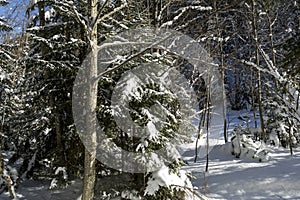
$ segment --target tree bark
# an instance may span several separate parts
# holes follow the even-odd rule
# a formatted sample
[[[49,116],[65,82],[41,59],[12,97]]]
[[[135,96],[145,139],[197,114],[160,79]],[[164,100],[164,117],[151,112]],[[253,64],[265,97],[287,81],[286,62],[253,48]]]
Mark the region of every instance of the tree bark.
[[[209,141],[210,125],[210,111],[211,113],[210,109],[211,105],[210,104],[211,98],[210,94],[211,96],[211,91],[210,86],[211,88],[211,84],[210,79],[207,84],[208,84],[207,91],[207,92],[206,109],[205,107],[206,111],[206,130],[207,134],[206,143],[206,166],[205,171],[208,172],[209,164]],[[209,78],[211,78],[210,76]]]
[[[86,108],[87,112],[85,120],[87,137],[89,138],[89,149],[85,149],[84,174],[82,200],[94,200],[94,189],[96,177],[95,165],[96,159],[96,147],[97,143],[96,124],[96,110],[97,98],[98,82],[96,78],[97,76],[97,22],[91,28],[90,41],[90,45],[92,53],[90,65],[86,67],[88,84],[87,85]],[[91,19],[95,19],[98,13],[97,8],[97,0],[90,0],[89,3],[90,8],[89,9],[89,14]]]
[[[258,91],[258,104],[259,108],[260,122],[262,134],[262,138],[265,143],[266,141],[266,136],[265,127],[263,119],[263,115],[262,100],[262,93],[261,78],[261,74],[259,70],[257,71]],[[258,38],[257,23],[256,14],[257,14],[255,6],[255,0],[252,0],[252,18],[253,30],[255,45],[255,51],[256,65],[259,66],[260,64],[259,57],[259,53]]]
[[[39,16],[40,26],[45,26],[45,14],[44,3],[45,2],[41,1],[39,2],[38,3],[38,8]]]
[[[300,100],[300,94],[299,91],[297,95],[296,106],[296,112],[299,108]]]
[[[56,104],[55,103],[55,95],[52,93],[51,92],[49,96],[50,106],[52,108],[52,112],[54,116],[55,129],[56,143],[56,149],[57,147],[59,158],[60,156],[59,161],[60,163],[64,161],[62,139],[62,123],[59,111]]]
[[[223,46],[222,42],[224,41],[219,40],[219,50],[221,65],[221,70],[222,88],[222,103],[223,101],[222,107],[223,123],[223,130],[224,140],[226,144],[228,142],[227,135],[227,129],[226,112],[226,99],[225,82],[225,72],[224,59],[223,50]],[[223,37],[221,35],[219,21],[218,12],[216,12],[216,24],[217,26],[218,36],[219,38]],[[214,9],[216,10],[217,8],[216,1],[214,1]]]
[[[198,155],[198,143],[204,132],[205,123],[206,119],[206,110],[204,107],[204,112],[199,114],[200,115],[199,118],[198,131],[196,143],[195,148],[195,154],[194,163],[198,162],[197,161]]]
[[[270,15],[267,11],[268,24],[269,32],[269,37],[271,49],[272,61],[274,66],[276,66],[275,48],[274,44],[273,31],[273,27],[271,26],[273,26]],[[278,82],[276,78],[274,80],[276,93],[278,94]]]
[[[293,125],[291,121],[292,120],[288,120],[289,126],[289,134],[288,132],[289,136],[289,141],[290,155],[293,156],[292,140],[293,130]]]

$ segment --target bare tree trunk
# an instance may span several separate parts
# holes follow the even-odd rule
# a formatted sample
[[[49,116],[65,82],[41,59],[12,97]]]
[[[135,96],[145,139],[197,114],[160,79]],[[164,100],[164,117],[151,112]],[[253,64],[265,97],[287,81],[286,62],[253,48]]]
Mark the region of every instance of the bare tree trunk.
[[[226,113],[226,109],[227,105],[226,100],[225,81],[225,72],[224,59],[223,50],[223,46],[222,42],[224,41],[219,40],[219,49],[221,64],[221,70],[222,88],[222,100],[223,102],[222,107],[223,123],[223,128],[224,140],[226,144],[228,142],[227,135],[227,128]],[[216,12],[216,22],[218,34],[218,37],[221,38],[220,26],[219,23],[218,12]],[[216,1],[214,1],[214,9],[216,10],[217,8]]]
[[[198,143],[200,139],[203,134],[204,130],[203,130],[205,125],[206,117],[206,108],[202,114],[199,115],[201,115],[199,119],[198,130],[197,141],[196,139],[195,154],[194,163],[198,162],[197,161],[198,155]]]
[[[60,118],[55,103],[55,95],[52,93],[50,93],[49,96],[49,100],[50,106],[53,110],[54,119],[55,123],[56,138],[56,142],[59,153],[59,156],[62,151],[62,143],[61,139],[62,135]],[[44,26],[46,25],[45,16],[45,5],[43,1],[39,1],[41,2],[38,2],[38,10],[39,14],[40,26]],[[47,53],[45,48],[43,44],[42,49],[42,54],[43,54]],[[51,76],[50,72],[48,72],[48,75]]]
[[[209,157],[208,153],[209,149],[209,116],[210,108],[209,110],[210,102],[210,97],[211,77],[212,79],[211,74],[207,74],[207,79],[205,83],[206,85],[206,89],[205,94],[206,96],[204,108],[205,110],[205,118],[203,126],[205,127],[206,124],[207,137],[206,144],[206,164],[205,171],[208,172],[209,164]],[[208,42],[208,53],[210,54],[211,49],[210,46],[211,44],[209,39]]]
[[[225,74],[224,69],[222,66],[222,72],[221,72],[223,82],[222,80],[222,94],[223,104],[223,108],[222,112],[224,121],[223,124],[224,128],[223,133],[224,131],[224,140],[226,144],[228,142],[227,131],[227,122],[226,111],[227,103],[226,98],[225,83],[224,84],[225,78]]]
[[[293,125],[291,121],[289,120],[288,119],[289,127],[289,144],[290,152],[291,156],[293,156],[292,141],[293,129]]]
[[[296,112],[299,108],[300,100],[300,93],[298,92],[296,103]]]
[[[255,127],[255,128],[259,127],[257,125],[256,110],[255,99],[254,82],[254,67],[252,66],[250,66],[250,82],[251,98],[251,110],[253,113],[253,115]],[[251,51],[249,49],[249,55],[251,55]],[[247,35],[249,36],[250,39],[251,37],[251,35]]]
[[[2,138],[4,137],[4,131],[5,115],[5,111],[6,101],[5,101],[3,106],[3,110],[1,122],[0,133],[0,176],[3,176],[4,172],[4,162],[2,153],[3,149],[3,145],[2,144],[3,142]]]
[[[273,24],[271,20],[271,18],[268,12],[267,11],[268,23],[269,33],[269,37],[271,48],[272,61],[274,66],[276,66],[275,48],[274,44],[273,33],[273,27],[272,29]],[[274,80],[276,93],[278,93],[278,82],[276,78]]]
[[[253,78],[254,74],[254,71],[252,66],[251,65],[250,71],[251,75],[250,76],[250,82],[251,94],[252,98],[251,99],[251,104],[253,105],[251,105],[253,113],[254,120],[255,126],[256,129],[257,127],[257,123],[255,103],[255,95],[253,83],[254,77]]]
[[[97,143],[96,124],[96,109],[97,99],[98,81],[96,80],[97,74],[97,23],[92,27],[92,31],[90,36],[92,55],[91,61],[89,66],[86,66],[88,84],[87,85],[86,108],[87,112],[85,121],[87,133],[86,133],[89,138],[89,151],[86,147],[85,151],[84,172],[83,189],[82,200],[94,200],[94,189],[96,177],[95,165],[96,159],[96,147]],[[90,8],[89,13],[90,17],[94,20],[97,16],[97,0],[90,0],[89,3]]]
[[[49,96],[50,106],[51,107],[53,112],[52,112],[54,116],[55,129],[56,137],[56,145],[58,152],[59,157],[60,155],[59,162],[61,162],[63,161],[63,153],[62,136],[62,126],[61,121],[60,114],[56,105],[55,104],[55,97],[53,93],[52,92]]]
[[[45,26],[45,16],[44,3],[45,2],[41,1],[39,2],[38,3],[38,10],[39,14],[40,26]]]
[[[250,66],[250,81],[251,97],[251,109],[253,113],[255,128],[257,128],[257,124],[256,111],[255,98],[254,83],[254,70],[252,66]]]
[[[10,174],[7,174],[5,169],[4,160],[2,153],[3,149],[3,142],[2,138],[4,137],[4,127],[6,114],[5,112],[5,108],[7,104],[7,100],[4,101],[2,117],[1,121],[0,134],[0,177],[5,180],[6,184],[7,184],[7,188],[11,199],[15,199],[15,196],[14,187],[12,183],[12,181],[9,175]]]
[[[158,26],[158,20],[157,22],[158,18],[158,8],[159,4],[158,6],[158,0],[153,0],[153,11],[152,16],[153,14],[153,20],[152,18],[153,22],[153,25],[156,29]]]
[[[262,138],[265,143],[266,141],[266,135],[264,123],[263,119],[262,100],[262,93],[261,78],[261,74],[259,70],[257,71],[258,87],[258,104],[259,108],[260,122],[262,134]],[[255,0],[252,0],[252,17],[253,31],[255,43],[255,49],[256,53],[255,55],[256,61],[256,65],[258,66],[260,65],[259,56],[258,36],[257,27],[256,14],[257,14],[255,6]]]
[[[7,184],[8,191],[11,199],[15,199],[16,195],[15,197],[15,193],[13,183],[9,175],[6,176],[5,174],[3,177]]]
[[[210,125],[210,100],[211,102],[210,94],[211,90],[210,92],[210,84],[211,84],[209,80],[209,85],[207,90],[207,94],[206,111],[206,130],[207,134],[206,147],[206,166],[205,171],[208,172],[209,164],[209,141]]]

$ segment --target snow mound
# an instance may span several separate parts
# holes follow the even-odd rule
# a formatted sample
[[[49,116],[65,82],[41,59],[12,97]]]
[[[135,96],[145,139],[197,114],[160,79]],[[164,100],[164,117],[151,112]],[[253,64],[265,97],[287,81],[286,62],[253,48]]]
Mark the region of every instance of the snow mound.
[[[231,153],[233,155],[238,158],[250,158],[257,159],[261,162],[264,162],[270,160],[271,158],[269,154],[269,150],[267,149],[265,145],[262,141],[258,141],[254,142],[252,138],[248,137],[244,134],[240,135],[238,134],[232,138],[230,143],[226,144],[224,147],[228,148],[227,149],[226,151]]]

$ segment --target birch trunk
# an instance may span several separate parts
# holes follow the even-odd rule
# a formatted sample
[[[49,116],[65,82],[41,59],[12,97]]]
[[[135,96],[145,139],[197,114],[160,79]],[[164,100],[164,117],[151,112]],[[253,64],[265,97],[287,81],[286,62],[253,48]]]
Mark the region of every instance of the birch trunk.
[[[87,113],[85,120],[86,127],[87,133],[86,133],[89,138],[90,143],[89,150],[85,148],[84,172],[83,189],[82,200],[94,200],[94,190],[96,175],[95,169],[97,137],[96,132],[96,107],[97,99],[98,81],[96,80],[97,74],[97,24],[93,25],[90,37],[90,44],[92,52],[91,61],[89,66],[86,66],[88,84],[87,85],[86,107]],[[97,0],[90,0],[89,3],[90,8],[89,9],[89,14],[92,20],[97,17]]]

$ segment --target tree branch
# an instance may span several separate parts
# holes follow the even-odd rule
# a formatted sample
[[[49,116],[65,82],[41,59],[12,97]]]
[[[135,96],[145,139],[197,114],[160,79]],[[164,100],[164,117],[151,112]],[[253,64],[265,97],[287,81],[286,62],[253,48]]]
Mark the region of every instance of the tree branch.
[[[112,15],[118,12],[124,8],[128,5],[127,2],[121,5],[121,6],[116,8],[112,11],[108,13],[101,17],[100,16],[102,13],[102,11],[104,7],[102,7],[93,23],[91,25],[92,29],[95,28],[96,25],[105,19],[110,17]],[[103,6],[105,6],[105,4],[109,1],[107,0]]]
[[[109,73],[119,69],[124,65],[135,58],[141,55],[148,50],[155,47],[156,46],[160,43],[164,41],[170,37],[171,35],[171,34],[161,40],[158,41],[145,48],[138,52],[130,56],[125,60],[118,65],[103,72],[96,77],[96,80],[98,80],[103,76],[104,76]]]

